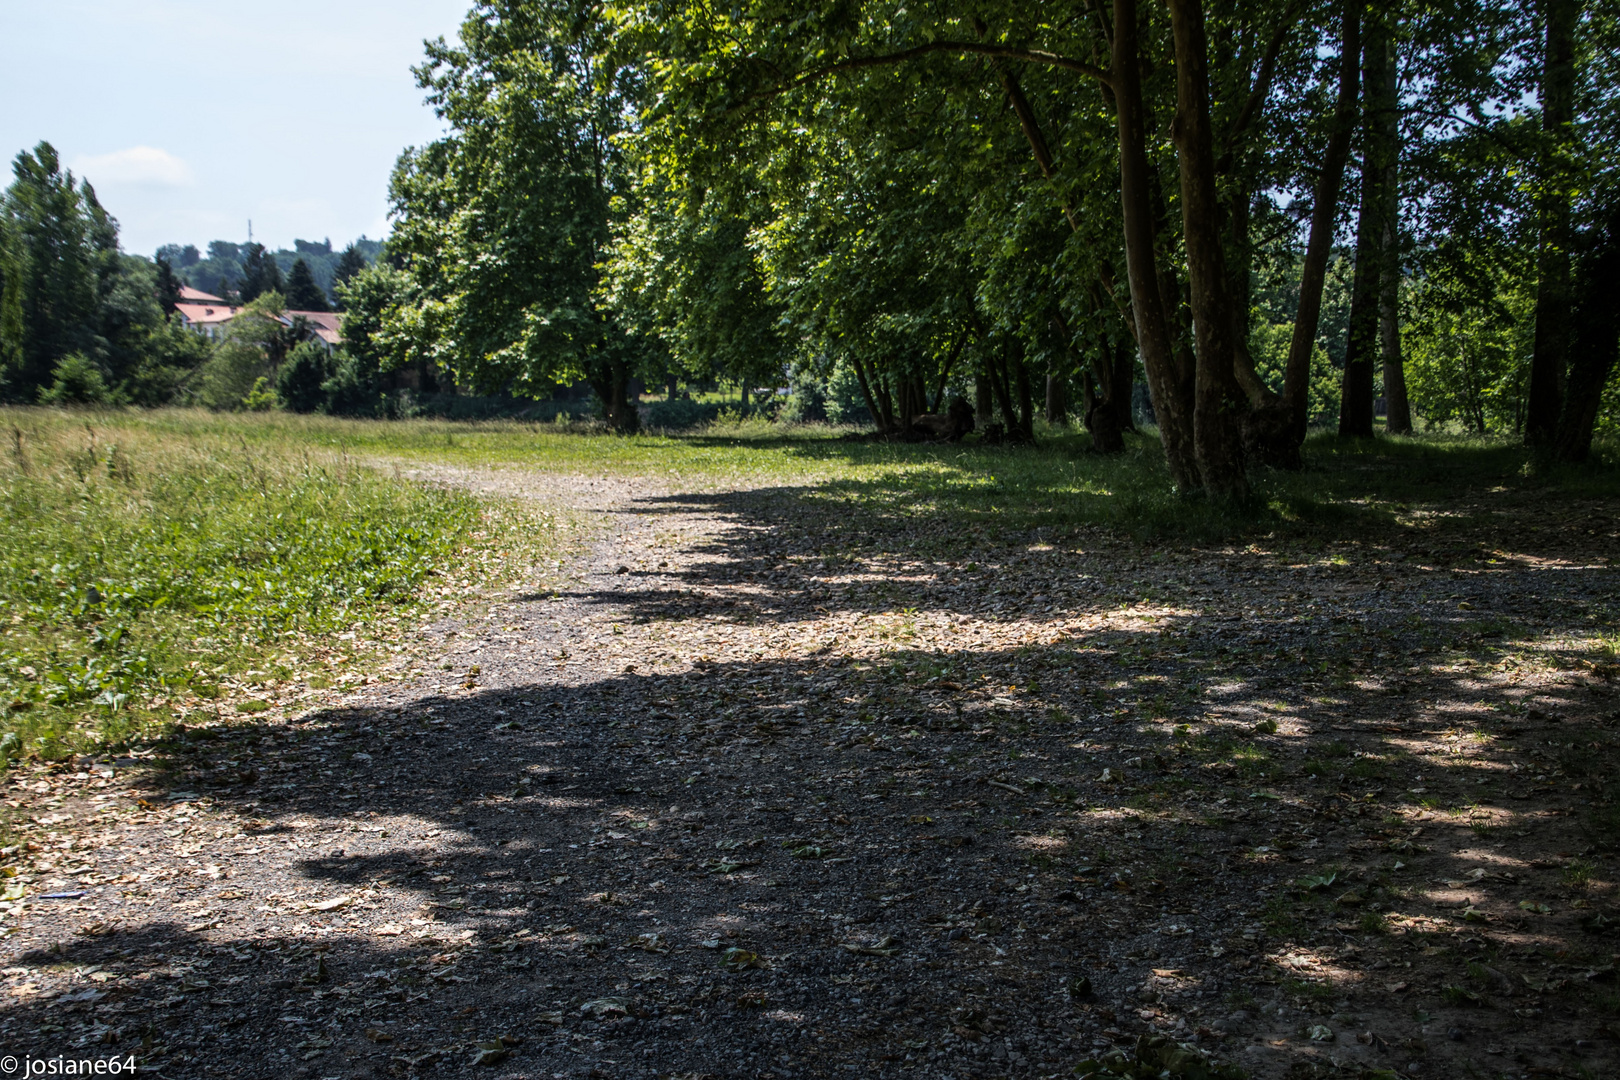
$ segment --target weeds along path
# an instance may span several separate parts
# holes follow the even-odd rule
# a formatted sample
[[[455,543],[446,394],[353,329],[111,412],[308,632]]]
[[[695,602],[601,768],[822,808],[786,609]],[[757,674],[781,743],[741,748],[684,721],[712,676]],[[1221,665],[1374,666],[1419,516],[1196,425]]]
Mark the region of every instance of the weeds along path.
[[[428,627],[429,670],[366,688],[290,721],[244,720],[190,736],[153,759],[13,773],[9,792],[29,857],[9,896],[0,1045],[16,1055],[134,1056],[164,1078],[429,1076],[472,1066],[493,1077],[1026,1077],[1066,1075],[1077,1062],[1160,1033],[1258,1076],[1615,1075],[1612,855],[1615,705],[1602,633],[1617,574],[1579,529],[1529,552],[1481,548],[1460,532],[1440,546],[1346,545],[1306,557],[1261,546],[1199,551],[1123,542],[1100,534],[993,533],[923,509],[878,513],[793,483],[687,491],[620,477],[421,467],[420,479],[566,506],[591,538],[559,587],[493,599],[486,614]]]

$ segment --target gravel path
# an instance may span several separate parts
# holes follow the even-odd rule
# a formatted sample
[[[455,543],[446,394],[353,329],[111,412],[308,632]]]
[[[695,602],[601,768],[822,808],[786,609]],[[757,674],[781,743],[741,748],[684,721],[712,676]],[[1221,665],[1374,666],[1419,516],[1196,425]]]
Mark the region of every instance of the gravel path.
[[[1586,506],[1542,534],[1490,515],[1426,533],[1421,544],[1190,551],[1088,535],[1015,534],[900,512],[857,514],[825,493],[785,487],[681,493],[630,480],[435,469],[420,477],[568,508],[594,538],[558,586],[496,600],[486,612],[421,628],[428,668],[404,658],[358,692],[221,723],[131,758],[11,772],[0,1048],[15,1056],[133,1057],[164,1078],[482,1075],[502,1077],[1027,1077],[1064,1075],[1081,1059],[1159,1032],[1265,1077],[1359,1075],[1375,1066],[1413,1077],[1616,1074],[1612,809],[1603,817],[1616,753],[1612,660],[1593,635],[1614,632],[1613,511]]]

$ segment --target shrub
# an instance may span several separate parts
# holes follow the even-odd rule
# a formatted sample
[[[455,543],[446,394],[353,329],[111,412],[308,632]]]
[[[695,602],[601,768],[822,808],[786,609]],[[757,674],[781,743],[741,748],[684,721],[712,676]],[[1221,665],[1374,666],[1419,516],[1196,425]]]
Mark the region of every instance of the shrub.
[[[117,393],[110,388],[100,367],[81,353],[72,353],[62,358],[53,368],[53,385],[40,391],[40,403],[62,405],[101,405],[117,403]]]
[[[324,384],[332,374],[332,358],[324,347],[314,342],[303,342],[293,349],[277,374],[275,387],[277,399],[281,407],[296,413],[313,413],[327,406],[327,395]]]
[[[198,375],[197,395],[200,404],[217,411],[237,410],[253,390],[256,382],[267,374],[267,363],[263,354],[258,348],[238,341],[226,341],[218,347],[200,369]]]

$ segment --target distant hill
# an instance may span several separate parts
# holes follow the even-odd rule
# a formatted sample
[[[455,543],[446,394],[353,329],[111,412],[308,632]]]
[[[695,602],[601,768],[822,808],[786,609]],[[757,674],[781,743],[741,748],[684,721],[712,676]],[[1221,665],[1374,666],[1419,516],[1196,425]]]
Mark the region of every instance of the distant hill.
[[[197,289],[216,294],[221,293],[221,278],[225,279],[227,289],[234,289],[243,277],[243,259],[248,244],[217,240],[209,243],[205,253],[192,245],[167,244],[159,248],[154,255],[166,259],[185,283]],[[329,239],[318,242],[297,239],[292,250],[278,249],[272,253],[284,279],[297,260],[302,257],[309,266],[317,284],[332,298],[334,276],[343,248],[334,247]],[[383,247],[383,242],[362,236],[353,242],[368,264],[374,263]]]

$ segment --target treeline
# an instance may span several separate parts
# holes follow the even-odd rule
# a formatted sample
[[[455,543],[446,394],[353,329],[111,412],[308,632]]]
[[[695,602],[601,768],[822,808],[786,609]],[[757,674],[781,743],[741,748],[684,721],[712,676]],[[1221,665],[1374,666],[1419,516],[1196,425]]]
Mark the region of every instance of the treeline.
[[[185,284],[223,298],[237,298],[246,302],[265,292],[285,292],[289,308],[322,311],[339,303],[337,288],[377,258],[383,249],[383,242],[362,237],[336,252],[329,238],[319,242],[295,239],[293,249],[269,250],[262,244],[213,240],[203,252],[194,245],[167,244],[156,250],[155,261],[167,263]]]
[[[222,409],[281,407],[380,416],[398,409],[390,391],[398,378],[380,370],[377,356],[364,348],[331,350],[307,321],[286,311],[329,311],[327,296],[301,256],[283,281],[276,260],[260,245],[209,245],[216,266],[230,260],[235,269],[223,281],[225,299],[247,305],[217,340],[184,328],[175,312],[185,271],[204,265],[201,260],[187,264],[187,249],[164,249],[154,261],[120,251],[117,222],[100,203],[90,183],[76,180],[47,142],[13,160],[13,180],[0,199],[0,401],[24,403],[162,406],[180,403]],[[347,294],[345,279],[355,277],[381,248],[363,239],[333,258],[334,302],[341,307]],[[314,255],[332,255],[329,243]]]
[[[595,4],[549,0],[477,4],[455,44],[433,43],[419,77],[449,134],[403,155],[393,177],[392,265],[369,270],[384,363],[432,362],[466,386],[541,394],[557,380],[589,377],[621,431],[637,424],[626,388],[679,374],[752,384],[854,382],[877,425],[896,436],[947,429],[948,401],[959,394],[1011,439],[1030,439],[1040,411],[1085,421],[1099,450],[1117,449],[1141,380],[1175,481],[1185,490],[1241,499],[1253,464],[1296,465],[1308,425],[1327,421],[1348,437],[1409,430],[1415,421],[1518,434],[1551,456],[1586,457],[1601,416],[1614,422],[1617,64],[1620,42],[1615,0],[1363,4],[1360,0],[952,5],[907,3]]]

